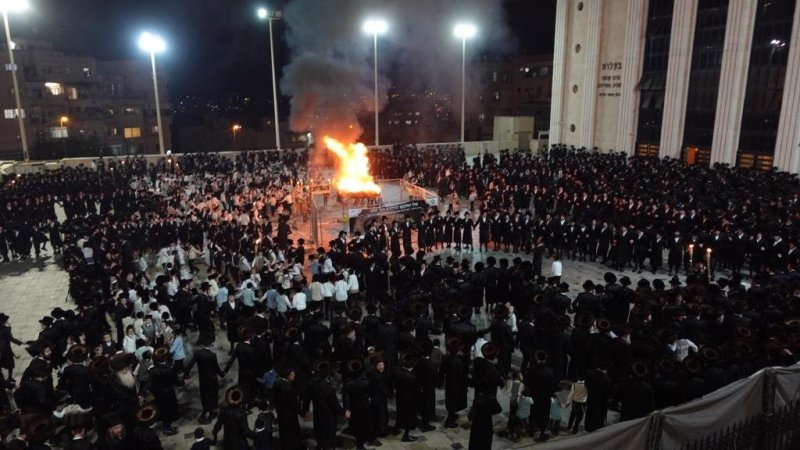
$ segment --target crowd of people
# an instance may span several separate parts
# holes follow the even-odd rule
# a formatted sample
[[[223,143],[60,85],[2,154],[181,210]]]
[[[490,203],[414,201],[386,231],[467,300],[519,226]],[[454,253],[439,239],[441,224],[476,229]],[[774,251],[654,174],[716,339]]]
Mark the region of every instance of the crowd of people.
[[[593,431],[606,425],[609,409],[619,411],[620,421],[642,417],[654,410],[692,400],[769,365],[797,363],[800,350],[800,279],[797,275],[798,180],[787,174],[714,167],[690,167],[679,161],[637,158],[557,146],[540,156],[518,151],[484,156],[468,162],[459,146],[397,146],[371,153],[371,167],[378,178],[404,178],[439,191],[440,208],[393,223],[381,219],[314,248],[291,236],[308,197],[297,181],[307,179],[307,152],[250,152],[231,159],[211,154],[161,158],[155,165],[137,157],[97,162],[92,166],[2,178],[0,256],[23,260],[50,246],[69,275],[70,305],[41,319],[38,339],[22,343],[14,337],[6,314],[0,314],[0,369],[8,394],[0,400],[0,432],[4,438],[18,430],[6,448],[41,448],[47,442],[70,449],[161,448],[155,422],[166,436],[177,433],[176,424],[197,421],[195,448],[207,448],[218,438],[226,448],[341,448],[343,434],[353,437],[357,448],[375,447],[395,433],[404,443],[438,427],[469,427],[469,449],[490,449],[495,430],[494,417],[508,409],[507,438],[546,440],[562,432]],[[544,258],[580,260],[608,265],[602,279],[584,281],[580,292],[542,269]],[[24,347],[33,357],[18,381],[14,377],[15,346]],[[203,411],[192,418],[178,398],[198,392]],[[633,281],[624,272],[642,273],[646,265],[662,279]],[[445,417],[437,416],[437,390],[443,389]],[[509,405],[497,399],[501,388],[511,393]],[[304,433],[300,418],[312,421],[313,434]],[[237,380],[229,387],[224,378],[235,367]],[[247,417],[256,408],[255,423]]]

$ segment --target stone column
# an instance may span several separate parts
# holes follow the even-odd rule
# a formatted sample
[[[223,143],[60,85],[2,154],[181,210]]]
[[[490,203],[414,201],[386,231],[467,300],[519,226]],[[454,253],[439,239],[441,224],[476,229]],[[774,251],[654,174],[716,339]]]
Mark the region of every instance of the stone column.
[[[566,68],[567,44],[568,40],[567,31],[567,27],[569,18],[570,0],[558,0],[556,12],[555,33],[555,39],[553,59],[552,87],[551,92],[551,110],[549,136],[549,144],[554,144],[563,143],[564,120],[564,81],[566,74]]]
[[[585,78],[581,87],[583,91],[583,107],[581,116],[582,124],[581,146],[592,149],[594,138],[598,75],[600,66],[599,56],[600,52],[600,34],[603,12],[603,0],[594,0],[586,3],[588,18],[587,30]]]
[[[740,130],[746,91],[746,87],[756,12],[757,2],[752,0],[730,0],[728,11],[722,60],[711,155],[711,163],[726,163],[732,165],[736,164],[736,158],[740,136]]]
[[[788,50],[789,52],[784,83],[781,112],[778,129],[773,164],[778,170],[796,173],[800,170],[800,5],[796,5],[794,13],[792,32]]]
[[[663,112],[659,156],[663,157],[680,158],[683,139],[690,75],[697,11],[697,0],[675,0],[674,4],[665,92],[665,99]]]
[[[628,0],[627,18],[627,28],[625,34],[625,55],[622,62],[622,87],[620,101],[620,115],[618,123],[616,151],[623,151],[630,155],[634,155],[637,129],[640,97],[638,85],[642,75],[648,5],[647,0]]]

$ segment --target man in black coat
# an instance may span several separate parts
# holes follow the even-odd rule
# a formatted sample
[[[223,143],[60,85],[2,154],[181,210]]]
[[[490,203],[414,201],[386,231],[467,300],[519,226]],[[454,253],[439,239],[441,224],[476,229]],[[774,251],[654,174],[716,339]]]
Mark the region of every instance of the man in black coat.
[[[371,389],[370,382],[364,370],[364,363],[359,359],[353,359],[346,364],[346,370],[349,376],[343,387],[342,397],[346,416],[349,420],[349,426],[356,440],[357,450],[364,450],[366,442],[376,447],[382,444],[376,440],[374,423],[375,418],[371,413]]]
[[[178,402],[175,390],[175,386],[183,383],[179,381],[177,370],[168,363],[171,361],[169,350],[163,347],[158,349],[154,352],[153,359],[155,365],[150,368],[149,372],[151,379],[150,390],[155,399],[159,412],[160,419],[163,424],[163,431],[165,435],[172,435],[177,434],[177,429],[172,426],[172,423],[180,417],[179,413]]]
[[[78,404],[83,408],[90,408],[92,404],[92,375],[89,369],[84,363],[87,356],[87,350],[85,346],[81,345],[74,345],[68,352],[67,357],[70,363],[63,370],[59,380],[58,389],[68,392],[73,402]]]
[[[463,340],[458,337],[450,337],[447,341],[447,353],[443,358],[439,370],[439,376],[440,384],[444,383],[445,397],[445,406],[448,414],[445,423],[445,428],[455,428],[457,425],[458,413],[467,407],[467,399],[469,382],[468,375],[468,367],[464,362],[463,354],[464,348]]]
[[[540,433],[538,440],[543,441],[549,438],[548,426],[551,400],[556,387],[557,382],[556,377],[552,368],[548,366],[549,354],[543,350],[537,350],[533,357],[533,362],[534,366],[527,372],[525,379],[525,384],[532,393],[533,403],[533,407],[531,413],[531,418],[535,427],[539,429]]]
[[[404,433],[402,439],[403,442],[415,442],[417,438],[410,435],[410,430],[416,428],[417,424],[417,401],[421,392],[421,388],[413,372],[413,368],[417,360],[412,353],[406,352],[401,355],[400,360],[400,367],[395,367],[392,371],[392,378],[396,391],[396,403],[397,415],[395,425],[395,433],[402,429]]]
[[[247,418],[247,412],[243,407],[246,398],[246,394],[240,386],[232,386],[226,393],[226,398],[227,406],[222,407],[219,415],[213,429],[214,441],[216,441],[218,435],[221,430],[223,431],[223,448],[226,450],[239,450],[244,448],[248,448],[247,442],[247,438],[254,438],[255,435],[248,425]]]
[[[611,394],[612,387],[612,383],[607,374],[607,369],[610,365],[610,361],[603,361],[598,369],[589,370],[587,375],[585,385],[588,393],[586,405],[585,428],[589,432],[594,431],[605,426],[608,407],[608,401]]]
[[[198,339],[197,345],[199,348],[194,352],[194,356],[184,371],[186,378],[196,363],[198,370],[198,376],[200,396],[201,403],[203,410],[198,420],[201,424],[208,424],[216,417],[218,406],[218,398],[219,384],[218,377],[224,376],[224,372],[220,368],[216,354],[209,349],[214,339],[213,335],[201,334]]]
[[[279,378],[274,385],[274,397],[278,422],[280,445],[281,450],[297,450],[305,448],[301,433],[298,416],[302,411],[301,406],[292,385],[295,379],[295,373],[294,368],[289,365],[282,365],[278,369],[278,374]]]
[[[421,421],[419,428],[424,432],[431,431],[436,429],[429,423],[436,419],[435,414],[436,398],[435,391],[437,375],[436,369],[430,357],[433,349],[433,343],[427,338],[417,343],[420,356],[414,369],[417,382],[420,386],[420,390],[418,400],[418,408]]]
[[[649,369],[646,362],[640,360],[633,363],[631,369],[632,378],[627,383],[623,383],[620,387],[621,400],[620,421],[625,421],[646,416],[655,409],[655,399],[653,386],[646,380],[649,374]]]
[[[307,413],[313,403],[313,420],[315,437],[318,449],[325,450],[334,448],[337,429],[337,418],[346,413],[336,396],[335,390],[331,384],[330,378],[333,372],[333,367],[329,361],[324,359],[318,361],[314,368],[314,375],[310,381],[303,404],[303,411]]]
[[[244,390],[246,397],[245,401],[247,407],[253,399],[255,395],[257,387],[256,380],[261,374],[256,373],[256,355],[254,347],[250,344],[253,336],[253,331],[251,327],[244,325],[239,328],[238,333],[240,341],[235,347],[231,358],[226,365],[223,373],[228,373],[234,363],[238,360],[238,385]]]

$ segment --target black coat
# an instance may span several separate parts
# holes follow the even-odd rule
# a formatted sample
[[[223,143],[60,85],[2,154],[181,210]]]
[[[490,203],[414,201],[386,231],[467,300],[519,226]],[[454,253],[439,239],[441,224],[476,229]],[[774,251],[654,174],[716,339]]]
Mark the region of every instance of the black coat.
[[[370,382],[365,373],[363,373],[345,382],[343,389],[343,398],[344,408],[352,413],[349,422],[354,437],[359,441],[366,441],[375,437],[374,419],[371,414],[370,403],[370,397],[371,389]]]
[[[585,383],[587,389],[586,416],[585,426],[586,430],[590,432],[605,426],[608,406],[608,402],[612,386],[611,381],[608,375],[598,370],[592,370],[588,372]]]
[[[388,386],[386,372],[382,374],[374,370],[370,370],[367,375],[370,383],[370,396],[371,398],[370,411],[376,435],[381,434],[382,431],[387,428],[389,419],[388,412],[388,399],[392,397],[392,392]]]
[[[213,429],[214,436],[217,436],[221,429],[223,432],[223,448],[226,450],[240,450],[247,447],[247,438],[254,438],[254,433],[248,426],[246,410],[236,406],[226,406],[221,409],[218,417]]]
[[[250,398],[255,394],[256,388],[256,377],[263,375],[256,373],[256,355],[254,347],[250,343],[244,342],[240,342],[235,347],[232,357],[226,365],[225,372],[229,370],[235,361],[238,361],[238,383],[245,391],[246,396]]]
[[[215,411],[218,406],[218,398],[219,384],[218,377],[224,375],[219,365],[216,354],[207,348],[201,348],[195,352],[192,360],[186,368],[184,372],[188,373],[196,363],[198,370],[198,374],[200,397],[203,409],[207,411]]]
[[[416,427],[417,423],[417,401],[421,392],[421,388],[417,381],[413,372],[404,368],[399,367],[395,367],[392,372],[392,380],[396,390],[396,405],[397,411],[396,428],[403,429],[412,429]]]
[[[303,410],[308,411],[309,404],[313,403],[313,419],[315,436],[318,446],[324,448],[332,445],[332,440],[335,438],[337,429],[337,417],[343,414],[343,409],[329,380],[324,378],[314,377],[310,381],[306,395],[306,399]]]
[[[85,408],[91,406],[92,402],[92,391],[91,387],[92,381],[92,375],[89,368],[82,364],[73,364],[65,367],[59,380],[59,388],[68,392],[72,400]]]
[[[173,368],[165,365],[155,365],[149,369],[151,379],[150,390],[155,399],[159,412],[159,418],[165,423],[171,423],[178,419],[180,415],[178,407],[178,403],[175,388],[179,383],[177,371]]]
[[[280,443],[281,450],[295,450],[302,447],[302,438],[298,416],[301,410],[296,394],[291,383],[287,380],[283,379],[279,379],[274,386],[274,398],[277,412]]]
[[[484,450],[492,448],[493,428],[493,415],[501,412],[501,408],[496,398],[489,396],[490,397],[477,398],[474,402],[468,416],[470,423],[469,450]]]
[[[454,413],[465,409],[467,405],[468,386],[469,384],[467,368],[462,357],[454,354],[448,353],[443,358],[440,366],[439,373],[440,380],[443,380],[445,392],[445,406],[447,411]]]
[[[418,409],[423,421],[428,421],[435,420],[435,416],[436,396],[435,391],[437,375],[438,375],[430,358],[420,358],[414,370],[417,381],[420,386],[420,391],[418,399]]]
[[[621,393],[621,400],[620,421],[624,421],[644,417],[654,410],[655,404],[654,390],[651,384],[643,380],[632,380],[622,386]]]

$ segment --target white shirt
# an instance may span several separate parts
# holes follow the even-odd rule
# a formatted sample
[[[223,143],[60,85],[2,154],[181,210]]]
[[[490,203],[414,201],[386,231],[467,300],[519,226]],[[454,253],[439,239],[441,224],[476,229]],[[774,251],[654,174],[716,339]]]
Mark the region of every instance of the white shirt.
[[[559,261],[553,261],[551,266],[552,276],[559,276],[559,278],[562,274],[562,263]]]
[[[333,284],[329,281],[328,281],[322,284],[322,293],[323,297],[333,297],[335,288]]]
[[[292,299],[292,304],[293,308],[299,311],[305,311],[306,307],[307,296],[301,291],[295,294]]]
[[[338,280],[335,284],[335,289],[334,287],[336,301],[346,301],[348,297],[348,283],[343,280]]]
[[[356,293],[359,292],[359,283],[356,275],[352,273],[351,273],[348,278],[347,282],[348,286],[348,291],[352,293]]]

